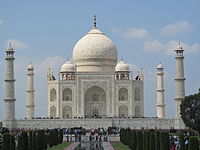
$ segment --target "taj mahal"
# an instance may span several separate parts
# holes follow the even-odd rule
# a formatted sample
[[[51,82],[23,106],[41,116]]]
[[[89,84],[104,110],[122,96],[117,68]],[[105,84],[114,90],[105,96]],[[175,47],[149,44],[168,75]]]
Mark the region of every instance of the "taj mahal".
[[[15,84],[14,71],[14,50],[11,44],[7,47],[6,54],[5,96],[5,119],[3,122],[3,127],[33,129],[54,128],[59,128],[82,127],[86,128],[109,127],[151,128],[159,128],[164,129],[175,128],[179,129],[185,127],[180,115],[180,102],[185,98],[184,75],[184,58],[183,54],[184,50],[180,43],[178,44],[175,50],[176,70],[176,76],[175,80],[176,88],[176,95],[175,99],[176,109],[176,116],[172,119],[165,119],[164,74],[164,68],[162,64],[158,64],[156,77],[157,77],[157,104],[156,103],[157,113],[156,118],[148,118],[144,116],[144,75],[141,68],[138,69],[137,75],[133,77],[132,72],[129,66],[123,59],[119,61],[117,49],[113,42],[101,31],[97,28],[96,17],[94,17],[94,21],[92,29],[75,44],[73,51],[73,61],[68,60],[62,65],[57,80],[50,70],[47,76],[48,83],[47,87],[48,91],[47,108],[48,106],[48,117],[44,119],[35,118],[35,113],[34,94],[35,90],[34,83],[34,67],[31,63],[27,68],[27,90],[26,111],[27,109],[26,119],[15,119],[15,103],[18,103],[15,97],[14,82]]]

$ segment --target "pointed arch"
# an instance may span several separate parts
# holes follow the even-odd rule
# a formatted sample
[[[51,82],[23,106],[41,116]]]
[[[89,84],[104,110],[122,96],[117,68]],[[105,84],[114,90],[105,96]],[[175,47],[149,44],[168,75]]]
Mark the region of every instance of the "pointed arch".
[[[140,101],[141,99],[141,93],[139,89],[137,88],[136,88],[134,93],[135,97],[135,101]]]
[[[84,111],[85,117],[92,117],[96,116],[94,117],[106,116],[106,93],[104,89],[100,87],[96,86],[94,86],[86,90],[84,97],[84,103],[85,101],[84,107]]]
[[[119,114],[119,117],[128,117],[128,107],[125,105],[121,105],[119,108],[119,112],[118,110]]]
[[[56,107],[55,106],[51,106],[50,109],[50,117],[56,117]]]
[[[128,89],[126,88],[120,88],[119,93],[118,95],[120,96],[118,96],[120,101],[127,100],[128,100]]]
[[[50,90],[50,101],[56,101],[56,96],[57,98],[56,93],[56,89],[54,88]]]
[[[71,118],[72,116],[72,107],[70,106],[64,106],[62,111],[63,113],[63,118]]]
[[[62,100],[65,101],[72,101],[72,90],[69,88],[65,88],[62,93]]]

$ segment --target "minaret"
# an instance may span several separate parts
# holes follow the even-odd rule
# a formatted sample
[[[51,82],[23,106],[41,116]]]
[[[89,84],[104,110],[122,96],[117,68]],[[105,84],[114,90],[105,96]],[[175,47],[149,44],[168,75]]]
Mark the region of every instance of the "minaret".
[[[176,119],[181,119],[180,110],[180,106],[181,102],[185,97],[185,91],[184,80],[185,82],[184,73],[184,61],[183,63],[184,58],[183,54],[184,50],[182,46],[181,48],[180,41],[179,43],[176,49],[175,48],[176,55],[175,60],[176,58],[176,75],[175,79],[176,85],[176,95],[175,99],[176,103]]]
[[[35,108],[34,101],[34,91],[35,93],[34,86],[34,69],[33,65],[30,64],[27,68],[28,72],[27,73],[27,101],[26,105],[27,111],[27,117],[28,119],[32,119],[34,116],[34,106]]]
[[[164,83],[163,76],[164,74],[163,69],[164,69],[162,64],[160,63],[157,67],[157,105],[156,103],[157,109],[157,117],[160,118],[165,118],[165,106],[164,91]]]
[[[5,120],[15,120],[15,96],[14,81],[15,83],[14,74],[14,52],[15,52],[11,46],[11,44],[9,44],[9,46],[6,51],[7,57],[6,55],[5,61],[6,59],[6,66],[5,83],[5,99],[4,97],[5,105]]]

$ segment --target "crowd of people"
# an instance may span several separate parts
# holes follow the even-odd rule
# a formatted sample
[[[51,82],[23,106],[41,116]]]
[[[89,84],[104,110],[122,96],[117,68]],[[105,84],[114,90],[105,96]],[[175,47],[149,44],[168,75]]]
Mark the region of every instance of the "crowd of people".
[[[180,137],[176,135],[171,135],[170,138],[170,146],[171,150],[179,150],[180,148]],[[189,132],[185,133],[184,134],[184,140],[185,146],[185,150],[188,150],[189,138],[190,137]]]

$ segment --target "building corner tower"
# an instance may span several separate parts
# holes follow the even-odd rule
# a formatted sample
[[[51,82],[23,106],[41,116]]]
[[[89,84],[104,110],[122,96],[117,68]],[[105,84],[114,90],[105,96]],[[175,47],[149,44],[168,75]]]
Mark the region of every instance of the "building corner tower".
[[[12,120],[13,122],[15,119],[15,100],[16,102],[15,96],[15,92],[14,81],[15,83],[14,74],[14,60],[15,60],[14,56],[14,52],[15,52],[12,47],[10,43],[9,46],[6,51],[6,59],[5,57],[6,62],[6,66],[5,81],[5,99],[4,97],[5,105],[5,121],[11,121],[10,127],[12,128],[13,126]],[[7,127],[10,125],[6,125]]]
[[[34,106],[35,108],[34,101],[34,91],[35,93],[34,86],[34,69],[33,65],[30,64],[27,68],[27,72],[28,70],[27,75],[27,101],[26,105],[27,111],[27,117],[28,119],[32,119],[34,116]]]
[[[157,67],[157,105],[156,103],[157,111],[157,117],[160,118],[164,119],[165,117],[165,107],[164,92],[164,80],[163,78],[164,74],[163,69],[164,69],[162,64],[160,63]]]
[[[181,47],[180,42],[175,50],[176,54],[175,60],[176,58],[176,75],[175,79],[176,85],[176,94],[175,98],[176,106],[176,113],[175,111],[176,115],[175,118],[177,123],[175,123],[175,127],[177,128],[181,128],[181,124],[180,124],[182,121],[180,113],[180,106],[181,102],[185,97],[185,89],[184,80],[185,82],[184,73],[184,61],[183,63],[184,58],[183,54],[184,50],[182,46]]]

